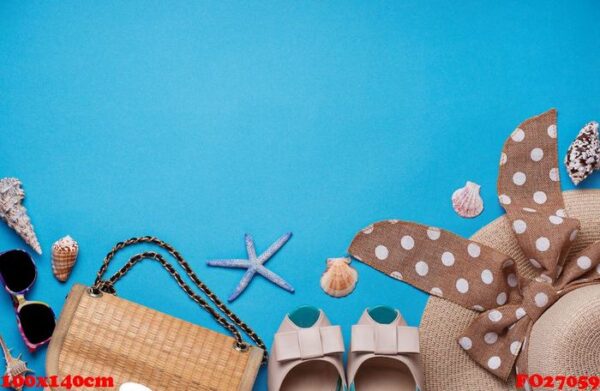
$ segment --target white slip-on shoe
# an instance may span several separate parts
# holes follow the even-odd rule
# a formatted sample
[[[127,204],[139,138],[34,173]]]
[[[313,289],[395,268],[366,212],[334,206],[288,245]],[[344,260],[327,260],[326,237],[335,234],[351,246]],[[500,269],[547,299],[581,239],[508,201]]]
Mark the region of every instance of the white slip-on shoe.
[[[274,338],[268,365],[268,391],[347,391],[343,362],[344,344],[340,326],[333,326],[322,311],[314,307],[305,306],[297,309],[286,316]]]
[[[348,378],[349,391],[413,391],[417,389],[424,391],[424,379],[421,367],[419,354],[419,328],[407,326],[399,311],[387,306],[380,306],[365,310],[357,324],[352,327],[351,349],[348,358],[347,374]]]

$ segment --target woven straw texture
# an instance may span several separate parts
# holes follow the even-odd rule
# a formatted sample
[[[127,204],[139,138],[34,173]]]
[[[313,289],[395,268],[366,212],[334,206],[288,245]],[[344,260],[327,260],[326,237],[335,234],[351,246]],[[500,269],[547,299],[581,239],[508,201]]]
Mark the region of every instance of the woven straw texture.
[[[560,299],[535,323],[531,333],[529,367],[531,373],[537,372],[555,375],[560,374],[577,375],[592,367],[591,373],[599,373],[600,350],[600,287],[592,286],[574,291]],[[506,384],[476,364],[457,344],[456,340],[475,317],[477,313],[443,299],[430,296],[421,323],[421,349],[427,391],[440,391],[486,390],[495,391],[516,390],[512,380]],[[570,251],[571,256],[600,238],[600,189],[563,192],[568,215],[580,219],[581,229],[577,239]],[[489,224],[473,235],[472,239],[492,247],[512,257],[516,262],[520,272],[525,276],[533,277],[533,268],[524,255],[515,239],[506,217],[502,216]],[[596,293],[592,300],[589,293]]]
[[[551,306],[538,321],[530,336],[529,349],[529,371],[533,373],[562,374],[577,376],[588,375],[599,375],[600,368],[600,285],[592,285],[575,290],[561,299],[561,306]],[[566,317],[564,312],[566,308],[570,309]]]
[[[90,297],[85,286],[75,285],[70,293],[60,318],[47,355],[47,373],[56,375],[60,378],[70,375],[113,377],[115,388],[103,388],[107,390],[117,389],[123,382],[135,382],[145,385],[154,391],[163,390],[251,390],[262,359],[262,349],[252,348],[246,352],[239,352],[233,348],[235,340],[230,337],[195,325],[112,295],[105,294],[98,298]]]

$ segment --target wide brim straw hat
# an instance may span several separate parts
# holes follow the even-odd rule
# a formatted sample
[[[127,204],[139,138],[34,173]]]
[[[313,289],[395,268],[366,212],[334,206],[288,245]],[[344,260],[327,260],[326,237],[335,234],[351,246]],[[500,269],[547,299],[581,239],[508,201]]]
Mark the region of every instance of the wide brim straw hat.
[[[369,225],[356,234],[348,251],[353,257],[399,280],[431,294],[421,322],[421,351],[426,387],[429,391],[496,390],[516,390],[515,379],[534,374],[545,376],[596,376],[600,371],[600,190],[561,192],[557,143],[557,111],[551,110],[522,122],[508,137],[501,154],[498,179],[498,198],[507,213],[483,228],[468,240],[439,228],[395,219],[385,220]],[[599,146],[590,143],[576,148],[587,148],[585,155]]]
[[[600,374],[600,284],[577,289],[562,297],[543,314],[533,326],[530,336],[528,361],[530,374],[586,376]],[[516,390],[513,376],[508,384],[485,370],[470,358],[456,342],[462,333],[477,316],[477,312],[432,295],[427,303],[420,326],[421,357],[428,391],[448,391],[485,390],[493,391]],[[571,254],[576,254],[594,242],[600,240],[600,190],[576,190],[563,192],[568,215],[579,219],[581,224],[579,235],[570,250]],[[505,215],[486,225],[470,238],[512,256],[522,274],[531,278],[535,275],[535,270],[523,253]]]

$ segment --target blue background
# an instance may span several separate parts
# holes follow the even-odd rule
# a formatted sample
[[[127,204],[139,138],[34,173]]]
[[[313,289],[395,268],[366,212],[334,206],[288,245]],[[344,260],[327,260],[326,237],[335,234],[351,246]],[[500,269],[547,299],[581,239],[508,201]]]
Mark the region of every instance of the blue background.
[[[204,281],[225,299],[242,276],[242,271],[207,268],[204,261],[214,257],[245,257],[243,233],[253,233],[260,252],[286,230],[295,236],[268,265],[295,285],[297,292],[290,295],[258,277],[231,307],[269,343],[284,314],[302,303],[319,306],[349,335],[350,326],[367,306],[385,303],[399,308],[412,326],[418,324],[428,296],[354,261],[360,280],[355,292],[344,299],[329,298],[318,287],[327,257],[343,256],[354,234],[369,223],[386,218],[415,220],[469,235],[502,213],[495,195],[497,164],[503,141],[522,120],[556,106],[559,110],[559,145],[561,158],[573,137],[587,121],[600,118],[600,6],[596,1],[525,2],[420,1],[394,2],[191,2],[175,1],[32,2],[2,1],[0,7],[0,176],[18,176],[24,184],[29,212],[46,253],[37,259],[41,274],[30,297],[46,300],[59,312],[72,282],[91,283],[105,253],[120,239],[147,234],[159,236],[181,250]],[[158,265],[148,262],[117,286],[120,295],[207,327],[219,328],[189,301]],[[50,275],[50,244],[68,233],[81,243],[81,257],[68,284],[60,284]],[[468,179],[481,184],[486,211],[474,220],[459,219],[450,208],[450,194]],[[0,331],[16,351],[23,351],[7,295],[0,295]],[[25,246],[12,231],[0,225],[0,249]],[[44,373],[44,350],[26,358],[39,375]],[[266,389],[266,370],[261,371],[255,390]],[[583,187],[599,187],[600,175],[585,182]],[[563,188],[571,186],[562,167]]]

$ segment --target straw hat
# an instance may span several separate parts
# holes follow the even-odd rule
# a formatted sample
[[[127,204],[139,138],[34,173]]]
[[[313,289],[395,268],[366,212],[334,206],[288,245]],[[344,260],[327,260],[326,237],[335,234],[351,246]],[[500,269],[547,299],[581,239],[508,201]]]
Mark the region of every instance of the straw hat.
[[[421,349],[427,389],[431,391],[476,390],[515,390],[515,375],[564,375],[569,376],[594,375],[600,370],[600,310],[600,191],[578,191],[562,193],[560,184],[557,142],[557,112],[553,109],[522,122],[508,137],[501,154],[498,179],[498,199],[507,214],[488,225],[468,240],[440,228],[399,220],[386,220],[371,224],[356,234],[348,250],[353,257],[390,276],[431,294],[421,325]],[[464,200],[473,199],[467,193]]]
[[[600,284],[577,289],[565,295],[550,307],[533,325],[528,346],[529,374],[538,373],[545,375],[572,375],[576,376],[597,374],[600,370]],[[508,384],[485,370],[470,358],[456,341],[478,314],[450,301],[432,295],[427,304],[421,323],[421,350],[427,390],[438,391],[489,390],[493,391],[516,390],[513,376]],[[575,254],[594,242],[600,240],[600,190],[578,190],[563,192],[568,215],[580,220],[581,228],[577,239],[570,250],[570,255]],[[535,270],[525,257],[517,241],[506,216],[502,216],[481,229],[471,239],[503,252],[514,259],[521,274],[530,278],[535,275]]]

